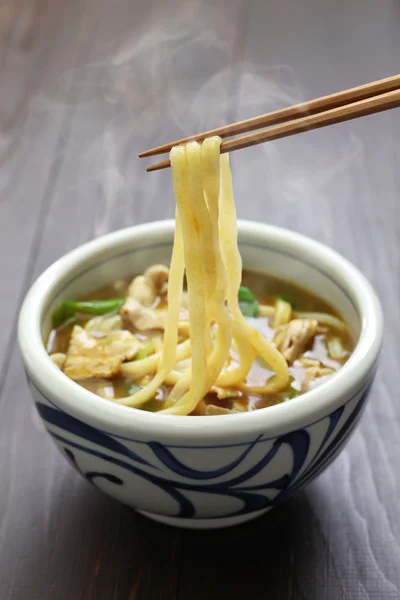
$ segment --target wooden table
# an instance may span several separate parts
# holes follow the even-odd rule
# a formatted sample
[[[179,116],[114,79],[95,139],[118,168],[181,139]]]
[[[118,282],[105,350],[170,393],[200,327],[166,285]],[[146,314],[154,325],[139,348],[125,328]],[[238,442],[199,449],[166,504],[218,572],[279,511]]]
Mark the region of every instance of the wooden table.
[[[15,337],[19,305],[31,282],[54,260],[81,243],[122,226],[173,216],[174,204],[169,171],[147,175],[136,153],[160,142],[399,72],[400,12],[398,0],[340,0],[336,2],[275,0],[135,0],[9,0],[0,4],[0,152],[0,269],[2,296],[0,315],[0,600],[163,600],[232,599],[301,600],[398,600],[400,596],[400,390],[399,344],[400,112],[394,111],[239,152],[232,159],[238,215],[244,218],[286,226],[309,235],[340,251],[366,274],[379,293],[386,314],[386,337],[380,370],[369,407],[345,451],[320,478],[278,510],[251,525],[219,532],[186,532],[155,525],[101,494],[75,474],[44,432],[27,390]]]

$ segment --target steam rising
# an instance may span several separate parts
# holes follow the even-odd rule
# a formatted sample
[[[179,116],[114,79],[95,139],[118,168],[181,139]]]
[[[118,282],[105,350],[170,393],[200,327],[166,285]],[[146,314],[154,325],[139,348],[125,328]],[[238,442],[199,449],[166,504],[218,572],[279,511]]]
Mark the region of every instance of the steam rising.
[[[119,44],[103,45],[95,60],[65,73],[46,97],[37,100],[37,110],[55,113],[68,107],[81,130],[72,132],[67,152],[80,152],[80,172],[71,178],[71,192],[83,198],[96,194],[98,211],[93,224],[93,235],[100,235],[111,229],[149,218],[142,206],[159,195],[154,218],[173,217],[173,198],[169,172],[145,175],[145,162],[136,159],[139,151],[166,141],[299,102],[311,97],[303,95],[301,82],[292,68],[286,65],[261,66],[250,60],[234,60],[232,50],[236,33],[214,23],[212,28],[192,2],[185,12],[171,16],[171,8],[156,21],[144,22]],[[338,133],[331,133],[331,144],[326,143],[326,132],[314,132],[240,151],[232,156],[238,214],[242,218],[261,219],[297,228],[296,216],[299,210],[312,211],[323,227],[326,242],[332,234],[326,208],[329,188],[335,178],[342,177],[345,197],[352,192],[347,173],[350,166],[360,164],[363,152],[362,144],[350,127],[337,126]],[[82,215],[87,209],[82,201],[78,209]],[[326,93],[324,89],[316,89],[314,95]],[[311,225],[307,233],[316,234]],[[248,203],[250,194],[254,202]]]

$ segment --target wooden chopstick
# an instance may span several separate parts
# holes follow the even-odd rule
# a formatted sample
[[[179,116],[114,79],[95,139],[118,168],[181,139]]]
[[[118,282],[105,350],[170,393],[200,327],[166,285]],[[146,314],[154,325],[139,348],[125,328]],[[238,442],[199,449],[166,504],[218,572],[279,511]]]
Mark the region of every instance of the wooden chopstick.
[[[376,81],[339,92],[258,116],[242,121],[177,140],[140,153],[139,158],[152,156],[169,152],[172,147],[186,143],[193,140],[201,141],[210,136],[219,136],[223,138],[256,130],[265,127],[289,121],[303,116],[315,114],[385,93],[400,88],[400,74]]]
[[[369,115],[394,108],[400,106],[400,88],[395,90],[365,99],[312,115],[270,127],[261,131],[229,140],[223,141],[221,145],[221,153],[225,153],[244,148],[311,130]],[[149,172],[170,167],[170,160],[165,161],[152,165],[146,169]]]

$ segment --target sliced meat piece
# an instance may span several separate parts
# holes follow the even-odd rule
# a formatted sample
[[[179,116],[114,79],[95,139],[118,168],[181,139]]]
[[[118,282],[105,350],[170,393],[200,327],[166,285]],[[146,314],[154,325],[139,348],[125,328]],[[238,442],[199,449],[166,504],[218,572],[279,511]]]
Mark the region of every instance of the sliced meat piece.
[[[160,265],[154,265],[150,267],[145,271],[144,276],[146,280],[151,286],[156,295],[161,296],[166,295],[168,286],[169,273],[169,269],[167,266],[159,264]]]
[[[103,337],[114,331],[121,330],[122,326],[122,319],[120,315],[104,316],[97,316],[93,318],[86,322],[84,329],[89,332],[96,337]]]
[[[308,319],[294,319],[288,323],[284,330],[283,339],[279,339],[277,346],[290,366],[303,352],[316,333],[318,323],[316,320]]]
[[[130,331],[119,331],[113,332],[101,338],[96,338],[76,324],[73,329],[65,363],[63,369],[65,374],[72,379],[77,380],[97,377],[104,378],[109,378],[115,376],[120,370],[121,365],[124,360],[129,360],[133,358],[142,345]]]
[[[126,299],[124,304],[121,309],[121,315],[125,326],[129,329],[142,331],[164,329],[164,321],[162,313],[151,308],[144,306],[135,298],[128,296]]]
[[[139,303],[144,306],[149,307],[155,302],[156,296],[153,291],[152,287],[143,275],[138,275],[140,276],[135,277],[128,289],[128,298],[134,299]]]
[[[152,306],[156,300],[158,296],[163,296],[167,293],[169,270],[165,265],[153,265],[146,270],[143,275],[140,275],[134,278],[128,289],[128,296],[134,298],[141,304],[146,307]]]
[[[64,372],[70,379],[77,380],[81,380],[95,378],[111,378],[119,373],[122,360],[118,357],[109,357],[105,359],[102,357],[90,357],[77,355],[75,356],[68,357],[64,366]]]
[[[152,308],[158,297],[165,295],[167,291],[169,272],[168,266],[160,265],[153,265],[146,270],[144,274],[136,277],[129,286],[127,298],[121,310],[121,315],[125,326],[134,331],[163,330],[166,315],[165,311],[157,311]]]

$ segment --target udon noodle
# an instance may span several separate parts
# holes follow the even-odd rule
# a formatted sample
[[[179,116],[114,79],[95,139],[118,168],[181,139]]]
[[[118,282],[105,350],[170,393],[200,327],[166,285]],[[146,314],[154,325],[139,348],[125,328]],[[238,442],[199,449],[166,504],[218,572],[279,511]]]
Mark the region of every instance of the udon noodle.
[[[177,361],[178,339],[178,322],[185,272],[187,281],[191,358],[191,363],[172,389],[166,402],[167,407],[158,412],[185,415],[190,414],[214,385],[233,386],[244,382],[255,357],[260,356],[274,370],[275,376],[259,389],[252,389],[253,393],[266,393],[270,391],[278,391],[287,385],[289,376],[287,363],[279,351],[248,323],[239,308],[238,293],[241,282],[242,263],[237,244],[236,216],[228,154],[220,155],[220,138],[214,137],[205,140],[202,144],[190,142],[186,146],[174,147],[170,154],[173,182],[177,208],[175,221],[176,225],[168,288],[168,310],[162,350],[156,374],[148,384],[132,395],[116,401],[122,404],[137,407],[149,401],[174,368]],[[232,370],[223,369],[227,362],[233,338],[240,355],[240,365]]]

